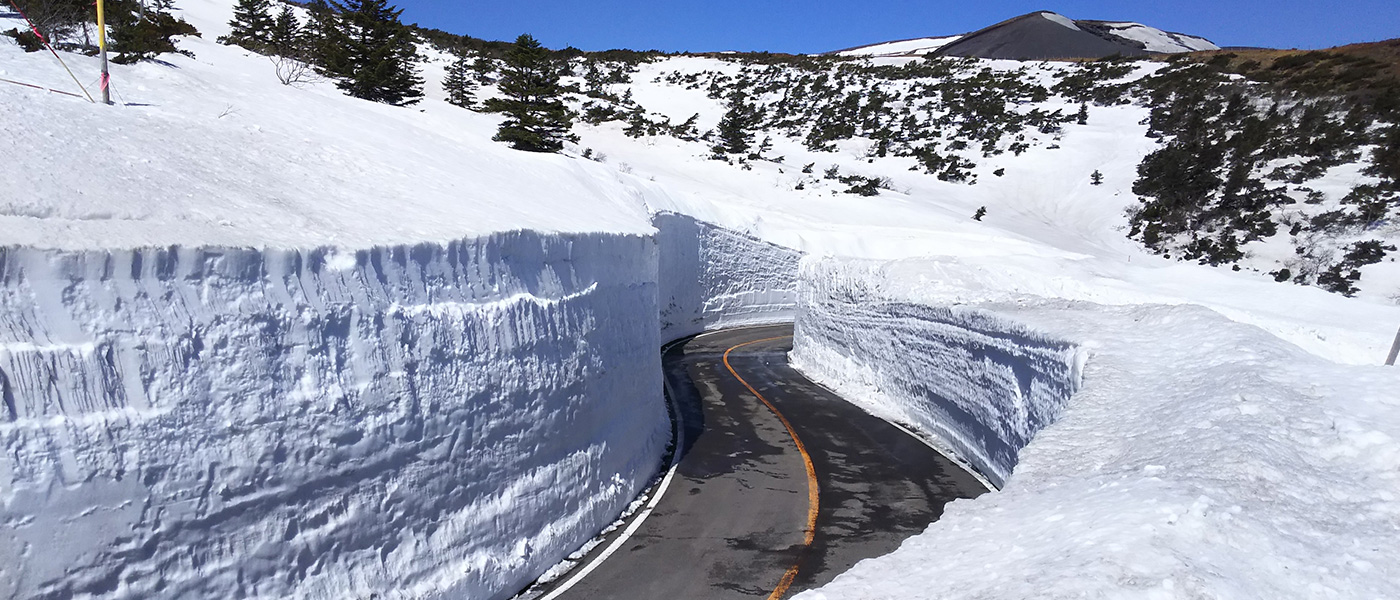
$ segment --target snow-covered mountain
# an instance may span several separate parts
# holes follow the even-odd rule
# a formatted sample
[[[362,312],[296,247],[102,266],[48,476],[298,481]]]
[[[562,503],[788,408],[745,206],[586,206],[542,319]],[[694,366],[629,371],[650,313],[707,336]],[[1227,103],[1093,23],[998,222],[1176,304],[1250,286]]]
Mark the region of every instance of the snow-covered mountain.
[[[870,45],[834,52],[842,56],[918,56],[930,53],[952,56],[1011,59],[1043,59],[1098,58],[1111,55],[1134,56],[1150,53],[1178,53],[1220,49],[1215,44],[1201,37],[1169,32],[1138,23],[1084,20],[1073,20],[1051,11],[1037,11],[967,34],[916,39]]]
[[[796,363],[870,410],[905,419],[950,448],[965,448],[1006,478],[1002,492],[952,504],[939,522],[891,556],[868,561],[808,598],[1124,596],[1386,597],[1397,585],[1400,416],[1393,371],[1379,366],[1400,320],[1400,270],[1389,260],[1361,266],[1357,299],[1267,276],[1307,246],[1321,269],[1355,241],[1399,239],[1392,215],[1357,222],[1349,190],[1386,181],[1363,171],[1376,146],[1333,113],[1281,104],[1269,122],[1308,145],[1246,152],[1240,178],[1279,171],[1272,219],[1305,225],[1326,214],[1338,228],[1245,241],[1240,271],[1163,258],[1127,236],[1143,204],[1133,187],[1146,156],[1194,140],[1171,106],[1184,67],[1148,61],[1082,64],[946,58],[809,58],[789,64],[682,55],[629,63],[576,59],[569,104],[591,120],[575,126],[581,140],[559,155],[522,154],[490,140],[501,118],[448,105],[440,83],[451,55],[423,45],[427,100],[402,109],[347,98],[328,81],[282,86],[268,58],[214,42],[233,13],[230,0],[176,0],[176,9],[204,33],[180,42],[194,54],[114,68],[115,107],[0,81],[0,482],[0,595],[17,598],[83,597],[504,598],[553,566],[619,514],[653,474],[667,436],[655,348],[665,340],[713,327],[796,319]],[[62,66],[0,37],[0,79],[75,92]],[[714,158],[714,131],[738,90],[762,117],[749,154]],[[968,411],[952,424],[927,407],[928,382]],[[1271,110],[1230,104],[1228,85],[1220,107],[1243,125]],[[62,53],[84,83],[97,74],[94,58]]]

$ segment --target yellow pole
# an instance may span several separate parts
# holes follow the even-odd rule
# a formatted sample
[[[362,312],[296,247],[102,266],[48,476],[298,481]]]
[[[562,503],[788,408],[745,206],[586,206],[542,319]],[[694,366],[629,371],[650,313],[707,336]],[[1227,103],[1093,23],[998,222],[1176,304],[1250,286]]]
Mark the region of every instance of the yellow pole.
[[[105,23],[105,9],[104,0],[96,0],[98,36],[101,60],[101,79],[100,83],[103,103],[108,105],[112,104],[110,93],[110,76],[108,62],[107,45]]]

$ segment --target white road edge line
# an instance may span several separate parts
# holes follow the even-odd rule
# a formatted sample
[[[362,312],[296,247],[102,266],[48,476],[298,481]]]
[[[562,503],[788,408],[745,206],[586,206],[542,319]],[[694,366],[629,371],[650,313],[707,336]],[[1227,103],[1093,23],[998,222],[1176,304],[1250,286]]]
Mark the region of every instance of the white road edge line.
[[[566,581],[538,600],[554,600],[576,585],[618,550],[640,527],[649,516],[667,490],[678,467],[684,446],[684,427],[683,416],[673,398],[669,381],[663,370],[663,385],[665,389],[667,403],[675,417],[675,444],[671,463],[666,474],[656,489],[647,505],[619,537],[584,567],[578,570]],[[680,343],[695,338],[685,338],[670,343],[663,347],[661,353],[663,357],[669,349]]]

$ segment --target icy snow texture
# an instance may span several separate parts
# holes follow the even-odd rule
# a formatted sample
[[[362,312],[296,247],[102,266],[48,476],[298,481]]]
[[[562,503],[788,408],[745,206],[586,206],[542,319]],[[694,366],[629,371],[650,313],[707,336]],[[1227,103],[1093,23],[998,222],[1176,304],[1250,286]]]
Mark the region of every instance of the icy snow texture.
[[[382,597],[498,598],[524,585],[612,520],[654,472],[670,431],[661,397],[657,340],[656,308],[656,248],[650,237],[606,234],[568,236],[509,233],[445,244],[382,247],[356,252],[189,248],[125,251],[50,251],[9,248],[0,253],[0,449],[0,596],[13,598],[82,596],[159,598],[252,596],[313,598]]]
[[[1395,370],[1379,366],[1346,366],[1323,360],[1254,326],[1237,323],[1201,306],[1126,305],[1108,306],[1026,296],[1014,301],[974,306],[1016,322],[1014,340],[1032,331],[1092,348],[1093,357],[1084,368],[1084,385],[1059,417],[1022,450],[1016,470],[1001,492],[950,504],[941,519],[890,556],[864,561],[825,587],[799,596],[802,600],[940,598],[1395,598],[1400,551],[1394,540],[1400,526],[1400,396],[1395,395]],[[923,303],[923,283],[883,279],[879,269],[845,271],[891,302]],[[927,378],[962,375],[955,369],[930,371]],[[904,317],[887,311],[885,319],[896,324]]]
[[[937,307],[884,299],[877,285],[880,262],[823,259],[803,263],[791,364],[805,375],[828,386],[855,403],[889,420],[910,424],[968,462],[1000,488],[1016,465],[1017,455],[1039,430],[1055,420],[1079,384],[1083,355],[1076,346],[1025,329],[983,311],[954,307]]]
[[[712,329],[792,321],[795,313],[798,267],[802,255],[797,251],[760,240],[744,233],[724,228],[677,213],[661,212],[652,221],[659,231],[660,253],[658,283],[662,341],[667,341]]]

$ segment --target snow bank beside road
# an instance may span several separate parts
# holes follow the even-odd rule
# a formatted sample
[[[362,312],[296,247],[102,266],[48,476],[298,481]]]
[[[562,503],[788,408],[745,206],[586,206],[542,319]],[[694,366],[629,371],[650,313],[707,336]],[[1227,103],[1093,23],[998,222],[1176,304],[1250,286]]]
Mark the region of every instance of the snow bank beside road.
[[[611,234],[557,236],[512,232],[449,244],[383,247],[351,253],[175,248],[160,250],[68,252],[10,248],[0,254],[0,449],[0,596],[279,597],[332,598],[379,596],[492,598],[519,588],[610,522],[654,473],[669,431],[661,397],[657,340],[656,310],[656,249],[649,237]]]
[[[1000,488],[1017,463],[1017,455],[1039,430],[1054,421],[1079,385],[1084,354],[1076,347],[980,310],[929,306],[884,297],[878,276],[881,263],[824,259],[803,263],[791,364],[810,378],[827,385],[851,401],[884,418],[911,425],[967,461]]]
[[[662,212],[654,217],[660,248],[658,283],[662,340],[667,341],[713,329],[791,321],[795,315],[798,269],[802,254],[795,250],[766,242],[752,236],[676,213]]]
[[[823,588],[798,596],[804,600],[924,598],[1377,598],[1394,596],[1400,550],[1394,543],[1400,523],[1400,398],[1394,391],[1395,371],[1386,367],[1341,365],[1321,359],[1256,327],[1235,322],[1201,306],[1128,305],[1112,306],[1024,296],[975,307],[1093,350],[1079,389],[1056,422],[1043,428],[1020,453],[1015,472],[1001,492],[950,504],[942,518],[890,556],[864,561]],[[875,290],[889,302],[922,303],[921,282],[883,279],[881,270],[852,271],[847,288]],[[906,263],[897,271],[905,276],[918,271]],[[799,315],[799,344],[807,316]]]

